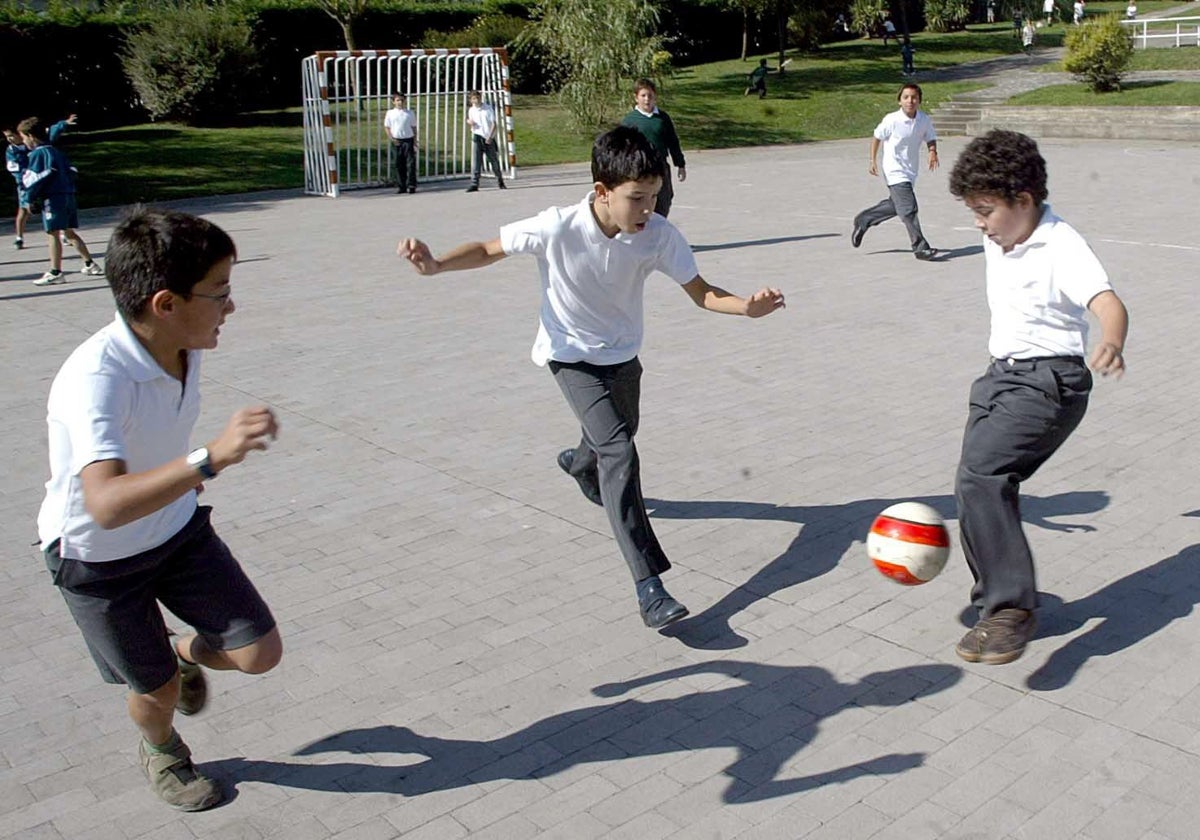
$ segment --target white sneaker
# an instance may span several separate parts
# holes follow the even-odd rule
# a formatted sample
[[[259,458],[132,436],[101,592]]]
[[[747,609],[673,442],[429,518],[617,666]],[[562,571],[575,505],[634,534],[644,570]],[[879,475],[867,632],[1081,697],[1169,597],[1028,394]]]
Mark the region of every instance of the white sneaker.
[[[81,274],[89,276],[100,276],[104,275],[104,270],[97,262],[93,261],[86,265],[81,270]]]
[[[66,284],[65,274],[61,272],[55,273],[51,271],[46,271],[41,278],[33,281],[34,285],[39,286],[45,286],[61,284]]]
[[[13,244],[15,249],[20,250],[24,248],[24,240],[20,237],[16,237]]]

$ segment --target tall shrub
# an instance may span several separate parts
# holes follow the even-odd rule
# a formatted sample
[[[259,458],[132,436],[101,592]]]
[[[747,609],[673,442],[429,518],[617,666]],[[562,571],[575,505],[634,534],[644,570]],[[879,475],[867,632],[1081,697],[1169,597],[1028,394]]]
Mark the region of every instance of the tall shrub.
[[[541,0],[534,23],[518,40],[519,45],[528,39],[541,45],[553,58],[560,73],[558,91],[560,101],[578,127],[593,129],[613,121],[632,99],[631,84],[635,77],[656,75],[662,71],[663,38],[655,33],[658,20],[657,8],[651,0]]]
[[[864,37],[870,37],[880,25],[883,15],[887,8],[885,0],[853,0],[850,7],[850,24],[852,29]]]
[[[152,119],[172,119],[193,123],[224,117],[235,113],[253,88],[256,60],[251,27],[241,15],[224,5],[207,6],[200,2],[185,2],[180,6],[163,6],[148,24],[128,35],[120,58],[126,74]]]
[[[1132,56],[1133,46],[1132,36],[1129,30],[1121,25],[1116,14],[1111,14],[1089,20],[1083,25],[1069,28],[1066,37],[1067,54],[1063,64],[1065,70],[1073,74],[1096,92],[1119,90],[1121,77],[1127,69]]]

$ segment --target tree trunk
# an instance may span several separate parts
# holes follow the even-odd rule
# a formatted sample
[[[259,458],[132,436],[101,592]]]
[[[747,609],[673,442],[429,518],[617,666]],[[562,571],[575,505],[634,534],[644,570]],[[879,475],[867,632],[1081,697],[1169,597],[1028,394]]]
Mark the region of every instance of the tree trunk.
[[[779,69],[778,71],[781,75],[784,71],[783,64],[787,46],[787,27],[790,8],[788,3],[780,2],[777,9],[778,45],[779,50],[778,61]]]
[[[741,58],[743,62],[747,60],[748,44],[749,10],[743,6],[743,24],[742,35]]]
[[[348,50],[355,50],[359,47],[357,47],[353,32],[353,20],[349,19],[339,19],[338,21],[341,26],[345,43]]]

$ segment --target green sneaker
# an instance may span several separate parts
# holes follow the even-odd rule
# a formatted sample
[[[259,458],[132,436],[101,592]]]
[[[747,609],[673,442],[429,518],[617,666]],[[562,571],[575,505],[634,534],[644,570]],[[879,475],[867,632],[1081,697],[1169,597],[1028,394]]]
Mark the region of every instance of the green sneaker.
[[[220,787],[211,779],[199,773],[192,762],[190,750],[175,733],[172,738],[176,745],[168,752],[159,752],[149,749],[144,739],[139,739],[139,756],[141,764],[151,787],[157,796],[169,805],[183,811],[201,811],[216,805],[224,798]]]
[[[186,661],[175,649],[180,675],[180,692],[175,707],[178,712],[186,716],[190,716],[198,713],[206,706],[208,691],[206,679],[202,669],[198,664]],[[174,640],[177,634],[169,631],[174,648]]]

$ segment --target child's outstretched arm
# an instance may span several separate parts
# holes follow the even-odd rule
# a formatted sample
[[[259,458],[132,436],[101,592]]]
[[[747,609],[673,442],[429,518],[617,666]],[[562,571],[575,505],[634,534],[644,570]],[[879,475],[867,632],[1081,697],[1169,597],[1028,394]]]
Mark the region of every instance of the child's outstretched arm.
[[[444,255],[439,259],[435,259],[427,245],[421,240],[410,238],[400,240],[397,249],[397,254],[411,263],[419,274],[429,276],[445,271],[467,270],[485,267],[507,256],[503,249],[499,238],[486,242],[470,242],[459,246]]]
[[[1119,378],[1125,369],[1123,350],[1126,341],[1128,328],[1128,316],[1126,308],[1114,291],[1107,290],[1094,296],[1088,304],[1088,308],[1097,318],[1102,329],[1101,342],[1094,348],[1088,365],[1103,376],[1113,375]]]
[[[720,313],[747,316],[753,318],[762,317],[786,306],[783,293],[777,289],[765,287],[747,298],[743,298],[706,282],[701,276],[697,275],[694,279],[683,285],[684,289],[696,305],[707,310]]]
[[[870,143],[870,155],[869,174],[873,176],[878,176],[877,159],[881,143],[879,139],[873,136]]]

